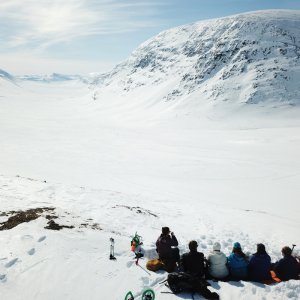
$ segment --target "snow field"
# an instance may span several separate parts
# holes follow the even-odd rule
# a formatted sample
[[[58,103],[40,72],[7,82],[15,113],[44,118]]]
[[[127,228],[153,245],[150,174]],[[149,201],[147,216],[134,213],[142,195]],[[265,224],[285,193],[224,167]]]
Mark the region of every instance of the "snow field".
[[[214,241],[219,241],[225,254],[229,256],[234,241],[239,241],[246,253],[254,253],[258,242],[264,243],[273,261],[280,258],[282,245],[291,245],[297,238],[296,230],[290,230],[296,223],[285,219],[280,220],[280,226],[274,226],[279,219],[270,215],[227,208],[206,203],[178,202],[167,198],[163,201],[138,195],[127,194],[111,191],[49,183],[17,177],[0,176],[0,184],[1,212],[6,211],[39,207],[56,207],[55,212],[60,218],[54,220],[61,225],[74,225],[75,229],[66,229],[55,231],[44,229],[48,220],[42,217],[28,223],[24,223],[10,230],[1,232],[0,281],[2,294],[5,298],[22,299],[100,299],[122,299],[130,289],[138,299],[146,288],[154,288],[158,299],[174,299],[175,295],[159,293],[168,289],[158,284],[168,276],[163,270],[156,273],[145,270],[146,260],[156,257],[155,242],[160,233],[161,227],[167,225],[174,231],[179,241],[179,248],[181,253],[188,251],[188,243],[192,238],[198,241],[200,251],[207,255],[211,249]],[[265,299],[298,299],[300,288],[299,282],[292,281],[268,286],[250,282],[212,283],[212,289],[219,293],[222,299],[251,299],[256,296]],[[135,265],[134,255],[130,250],[130,242],[136,230],[143,238],[145,258],[139,260],[139,266]],[[116,262],[108,259],[109,253],[110,237],[115,238],[115,250]],[[96,230],[80,224],[94,224],[98,223],[101,230]],[[190,295],[181,293],[180,298],[189,299]],[[8,217],[2,216],[0,222],[6,221]],[[295,250],[300,253],[299,245]]]

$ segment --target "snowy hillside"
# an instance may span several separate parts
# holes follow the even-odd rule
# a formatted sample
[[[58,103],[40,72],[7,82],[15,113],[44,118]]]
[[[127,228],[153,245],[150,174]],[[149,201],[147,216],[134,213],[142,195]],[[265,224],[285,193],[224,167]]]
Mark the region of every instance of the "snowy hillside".
[[[24,75],[16,76],[17,80],[28,81],[47,82],[67,81],[72,80],[76,80],[81,78],[81,76],[79,75],[65,75],[56,73],[52,73],[54,74],[44,76],[36,75]]]
[[[144,43],[134,51],[130,57],[118,65],[110,72],[103,74],[91,74],[81,79],[87,83],[100,87],[96,95],[102,101],[112,93],[126,98],[126,102],[133,102],[132,98],[138,97],[137,102],[146,106],[150,103],[160,103],[164,101],[170,101],[170,105],[179,105],[188,112],[199,111],[206,105],[221,107],[239,107],[252,104],[275,108],[290,106],[296,106],[300,104],[300,11],[275,10],[273,11],[259,11],[223,18],[199,22],[174,28],[163,32]]]
[[[200,249],[207,257],[215,241],[219,241],[225,254],[230,255],[233,242],[238,241],[242,244],[244,251],[249,254],[254,253],[257,242],[263,242],[273,261],[280,258],[280,246],[286,243],[299,242],[299,238],[295,240],[295,231],[287,230],[296,224],[292,221],[281,218],[280,225],[274,231],[274,224],[278,221],[277,217],[266,215],[262,218],[259,212],[242,211],[213,205],[186,201],[184,207],[181,202],[168,199],[161,201],[139,195],[127,194],[106,190],[51,183],[27,178],[0,176],[0,193],[1,201],[0,222],[5,222],[19,210],[25,211],[41,207],[34,220],[22,223],[9,230],[0,231],[0,288],[3,299],[24,300],[71,300],[96,299],[123,300],[127,292],[131,290],[136,300],[140,300],[142,292],[149,288],[154,289],[157,300],[191,299],[191,293],[181,293],[180,295],[162,294],[169,289],[158,283],[165,279],[167,275],[164,271],[150,272],[145,267],[147,260],[156,257],[155,242],[163,225],[168,224],[177,236],[181,253],[188,251],[188,242],[192,239],[196,239]],[[292,281],[266,286],[259,283],[241,281],[237,282],[212,282],[211,290],[217,292],[222,300],[249,299],[264,299],[268,300],[299,299],[300,291],[300,282]],[[140,259],[138,267],[135,263],[134,255],[130,250],[130,242],[136,231],[142,236],[145,258]],[[116,261],[109,260],[109,237],[115,238],[115,251]],[[58,231],[47,229],[51,220],[62,226],[69,226]],[[205,299],[197,294],[195,300]]]
[[[97,299],[121,300],[130,289],[137,300],[141,300],[142,291],[151,288],[156,292],[156,300],[192,299],[190,294],[163,294],[168,288],[158,283],[168,277],[164,271],[150,272],[145,269],[147,260],[156,256],[155,243],[162,226],[169,226],[178,239],[181,254],[187,251],[189,240],[194,239],[199,243],[199,250],[207,256],[215,241],[219,241],[225,254],[229,256],[234,242],[239,241],[247,254],[255,253],[256,243],[264,243],[273,263],[281,257],[281,247],[296,244],[295,252],[300,254],[299,222],[300,168],[299,67],[300,11],[263,11],[196,23],[165,31],[140,46],[129,58],[106,74],[93,73],[79,80],[69,80],[70,76],[54,74],[46,77],[32,76],[18,77],[17,85],[2,72],[0,80],[0,298],[15,300],[90,300]],[[221,300],[258,299],[269,300],[300,299],[300,279],[267,286],[252,282],[211,282],[211,290],[219,294]],[[143,237],[145,256],[137,266],[129,243],[136,231]],[[115,261],[108,260],[111,237],[115,239]],[[195,300],[205,299],[196,294]]]

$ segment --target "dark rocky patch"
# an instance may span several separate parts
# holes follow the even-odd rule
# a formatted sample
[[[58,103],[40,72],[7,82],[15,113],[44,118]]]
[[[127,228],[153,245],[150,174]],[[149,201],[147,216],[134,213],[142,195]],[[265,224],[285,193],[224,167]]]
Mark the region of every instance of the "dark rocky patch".
[[[57,216],[53,215],[46,215],[45,218],[49,220],[55,219],[59,218]]]
[[[54,222],[56,221],[50,220],[47,224],[49,225],[43,228],[46,228],[44,229],[56,230],[60,230],[64,228],[68,228],[71,229],[75,227],[73,226],[60,225],[56,223]]]
[[[6,215],[11,214],[13,215],[5,222],[0,223],[3,226],[0,226],[0,231],[12,229],[20,224],[27,222],[27,223],[40,217],[43,212],[46,211],[52,211],[56,208],[47,207],[43,207],[45,208],[40,208],[30,209],[26,211],[11,211],[7,213],[5,213]]]

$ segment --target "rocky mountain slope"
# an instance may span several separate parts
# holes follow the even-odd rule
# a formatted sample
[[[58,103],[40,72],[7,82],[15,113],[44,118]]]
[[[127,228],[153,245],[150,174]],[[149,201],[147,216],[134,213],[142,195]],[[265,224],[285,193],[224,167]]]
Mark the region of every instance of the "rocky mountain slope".
[[[213,103],[213,105],[229,106],[231,102],[237,105],[261,104],[272,108],[296,106],[300,104],[300,11],[276,10],[266,10],[247,13],[223,18],[197,22],[168,30],[161,33],[144,43],[135,50],[130,57],[109,72],[102,74],[93,73],[81,79],[95,88],[94,99],[103,100],[113,93],[115,100],[117,95],[124,97],[144,96],[145,104],[150,99],[159,102],[168,102],[186,105],[187,101],[191,101],[194,108],[201,104]],[[100,97],[101,93],[107,97]]]

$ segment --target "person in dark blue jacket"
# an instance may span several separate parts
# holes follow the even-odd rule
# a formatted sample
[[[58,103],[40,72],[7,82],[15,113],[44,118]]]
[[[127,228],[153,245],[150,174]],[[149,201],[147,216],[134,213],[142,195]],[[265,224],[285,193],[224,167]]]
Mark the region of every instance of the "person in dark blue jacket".
[[[296,259],[292,255],[292,251],[290,247],[286,246],[282,248],[282,252],[283,258],[274,264],[273,270],[274,270],[277,276],[277,277],[283,281],[287,281],[293,279],[298,279],[298,263]]]
[[[271,279],[271,275],[270,271],[271,267],[271,260],[270,256],[266,253],[265,246],[262,244],[257,244],[257,251],[251,258],[248,267],[249,280],[258,282],[263,280],[267,280]]]
[[[230,270],[230,274],[235,278],[239,280],[246,279],[248,275],[247,269],[248,263],[247,257],[246,256],[242,251],[240,243],[236,242],[233,247],[232,253],[228,258],[228,263]]]

